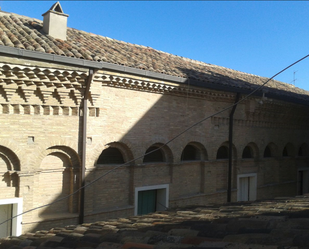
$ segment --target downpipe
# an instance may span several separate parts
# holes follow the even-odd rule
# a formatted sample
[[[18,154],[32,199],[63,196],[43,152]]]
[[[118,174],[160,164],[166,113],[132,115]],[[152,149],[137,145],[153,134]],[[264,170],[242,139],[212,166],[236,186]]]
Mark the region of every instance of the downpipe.
[[[94,69],[89,69],[89,74],[86,80],[86,86],[84,94],[83,103],[83,111],[82,116],[83,114],[82,125],[82,146],[81,167],[81,187],[80,197],[79,218],[79,224],[85,223],[84,222],[84,214],[85,194],[85,179],[86,159],[86,147],[87,129],[87,125],[88,107],[87,103],[88,103],[90,87],[92,80],[94,76]]]
[[[228,168],[228,177],[227,196],[227,201],[228,203],[231,202],[231,197],[232,173],[232,169],[233,151],[233,121],[234,115],[237,105],[238,102],[240,98],[240,93],[237,93],[235,99],[234,106],[233,106],[229,116],[229,149]]]

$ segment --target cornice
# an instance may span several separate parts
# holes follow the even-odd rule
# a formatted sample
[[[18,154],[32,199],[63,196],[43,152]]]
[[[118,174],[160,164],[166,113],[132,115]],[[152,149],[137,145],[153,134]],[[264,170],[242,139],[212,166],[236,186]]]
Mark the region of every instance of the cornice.
[[[85,81],[88,76],[87,72],[83,71],[62,69],[56,69],[45,67],[43,67],[11,64],[9,63],[0,63],[0,100],[0,114],[23,114],[46,115],[55,115],[78,116],[79,115],[79,108],[85,87]],[[99,108],[94,106],[96,101],[99,98],[99,94],[90,94],[90,98],[92,106],[89,107],[89,116],[98,116]],[[11,101],[14,95],[18,95],[21,99],[20,101]],[[35,98],[34,102],[30,101],[30,98]]]
[[[194,87],[184,83],[176,84],[172,82],[155,80],[154,79],[139,77],[135,77],[131,75],[127,75],[115,74],[106,72],[102,73],[98,72],[94,77],[94,81],[101,82],[102,86],[106,86],[131,90],[147,92],[159,94],[166,94],[180,96],[205,99],[210,100],[217,100],[228,102],[233,102],[235,98],[235,93],[217,91],[213,90]]]

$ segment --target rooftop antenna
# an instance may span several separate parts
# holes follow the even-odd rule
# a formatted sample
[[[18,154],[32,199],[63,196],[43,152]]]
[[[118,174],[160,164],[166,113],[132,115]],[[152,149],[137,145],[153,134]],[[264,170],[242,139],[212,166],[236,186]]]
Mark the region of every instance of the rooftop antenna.
[[[293,79],[292,83],[295,87],[295,83],[297,79],[295,77],[297,71],[294,71],[293,74]]]

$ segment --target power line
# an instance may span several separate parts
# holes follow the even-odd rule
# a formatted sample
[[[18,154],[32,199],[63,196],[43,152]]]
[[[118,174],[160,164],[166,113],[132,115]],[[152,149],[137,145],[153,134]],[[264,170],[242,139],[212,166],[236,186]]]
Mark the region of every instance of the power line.
[[[16,215],[0,223],[0,225],[1,225],[17,217],[41,208],[49,206],[68,198],[79,192],[81,190],[93,184],[107,175],[119,168],[129,164],[135,161],[144,157],[149,154],[159,150],[166,146],[191,129],[196,126],[200,124],[208,119],[224,112],[237,105],[247,99],[251,96],[256,92],[263,88],[267,83],[280,74],[296,64],[309,57],[309,54],[291,64],[274,75],[265,82],[250,93],[242,98],[237,102],[211,115],[207,116],[199,121],[193,124],[168,141],[162,145],[151,151],[143,155],[133,159],[123,164],[117,166],[90,182],[81,187],[70,194],[54,201],[45,205],[40,206],[26,211]]]

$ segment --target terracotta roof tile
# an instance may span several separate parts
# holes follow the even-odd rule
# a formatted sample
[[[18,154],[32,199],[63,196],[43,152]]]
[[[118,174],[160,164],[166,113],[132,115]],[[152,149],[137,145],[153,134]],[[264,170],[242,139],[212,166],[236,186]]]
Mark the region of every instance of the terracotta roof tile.
[[[277,198],[273,200],[234,203],[221,205],[193,206],[181,209],[171,209],[140,216],[133,216],[125,218],[103,220],[96,222],[77,225],[69,225],[65,227],[57,227],[45,230],[0,239],[0,249],[45,249],[94,248],[98,249],[135,248],[154,249],[171,248],[261,248],[267,249],[282,248],[308,248],[308,233],[309,221],[307,212],[309,200],[308,196],[299,196],[292,198]]]
[[[46,53],[59,55],[93,61],[102,61],[166,74],[181,77],[194,79],[199,81],[210,82],[220,85],[225,85],[249,89],[253,89],[252,85],[259,85],[265,82],[266,78],[261,77],[218,66],[213,65],[166,53],[152,48],[124,42],[71,28],[67,29],[67,40],[63,41],[52,37],[44,33],[42,27],[42,21],[13,14],[0,13],[0,45],[13,47]],[[277,90],[281,90],[300,94],[309,95],[307,91],[297,88],[292,85],[272,80],[267,86]]]

